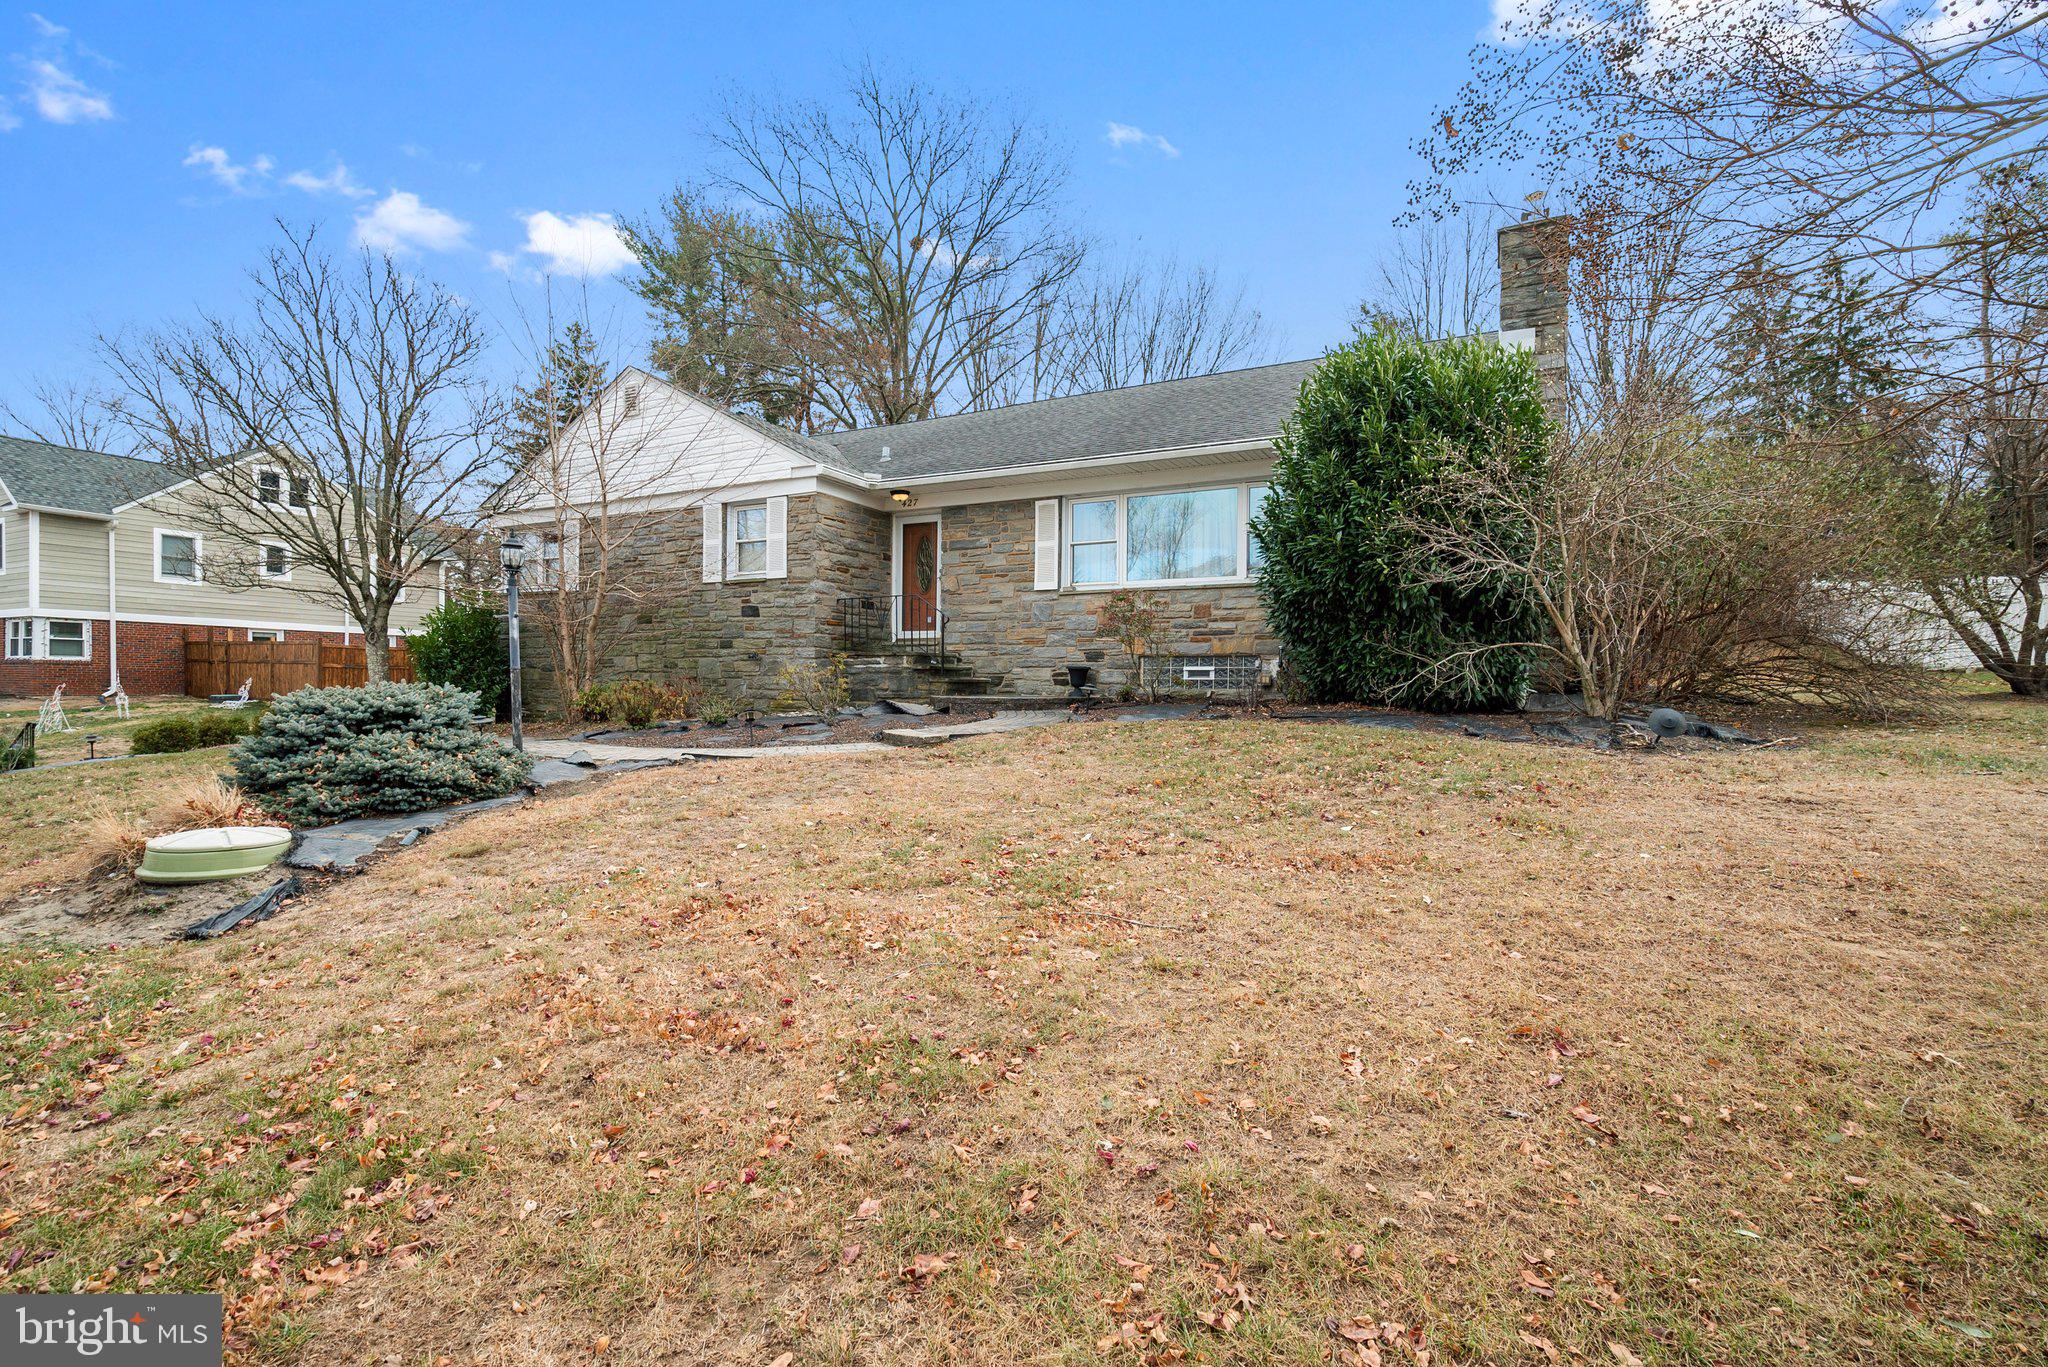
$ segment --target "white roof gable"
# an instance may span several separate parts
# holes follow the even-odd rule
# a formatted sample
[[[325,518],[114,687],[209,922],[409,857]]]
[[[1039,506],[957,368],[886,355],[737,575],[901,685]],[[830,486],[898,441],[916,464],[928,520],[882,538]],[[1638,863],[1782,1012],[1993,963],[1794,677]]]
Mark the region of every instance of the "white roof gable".
[[[628,367],[615,377],[600,396],[557,441],[555,457],[541,459],[526,475],[511,480],[494,501],[500,511],[533,510],[564,505],[616,507],[636,500],[717,494],[724,489],[817,474],[820,464],[788,441],[760,430],[714,404],[636,367]]]

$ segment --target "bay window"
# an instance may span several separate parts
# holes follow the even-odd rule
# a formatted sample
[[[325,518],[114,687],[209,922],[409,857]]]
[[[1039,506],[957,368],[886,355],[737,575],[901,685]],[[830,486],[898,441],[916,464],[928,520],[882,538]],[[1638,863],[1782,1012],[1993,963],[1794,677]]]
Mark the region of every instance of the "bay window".
[[[1233,484],[1215,487],[1072,499],[1066,506],[1064,556],[1065,584],[1074,589],[1244,582],[1264,561],[1248,531],[1248,519],[1265,495],[1266,484]]]

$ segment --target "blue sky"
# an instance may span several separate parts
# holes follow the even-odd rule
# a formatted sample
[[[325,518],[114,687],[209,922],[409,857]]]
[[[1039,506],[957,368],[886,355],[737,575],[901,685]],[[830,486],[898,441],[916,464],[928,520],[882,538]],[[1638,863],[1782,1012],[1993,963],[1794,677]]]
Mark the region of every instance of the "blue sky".
[[[247,265],[275,238],[273,219],[322,223],[331,242],[383,242],[511,328],[537,305],[527,274],[563,251],[594,272],[594,306],[629,337],[639,326],[639,308],[614,277],[594,215],[641,216],[704,163],[699,128],[722,91],[830,95],[848,63],[872,56],[933,81],[1007,100],[1035,115],[1073,148],[1074,206],[1100,238],[1221,266],[1272,322],[1278,356],[1309,355],[1342,338],[1417,165],[1408,145],[1466,72],[1468,51],[1490,19],[1486,0],[1437,4],[1371,3],[1326,6],[1046,4],[1036,6],[717,4],[558,6],[129,4],[57,3],[0,13],[0,190],[0,398],[19,398],[29,379],[88,377],[92,333],[190,318],[200,306],[233,306]]]

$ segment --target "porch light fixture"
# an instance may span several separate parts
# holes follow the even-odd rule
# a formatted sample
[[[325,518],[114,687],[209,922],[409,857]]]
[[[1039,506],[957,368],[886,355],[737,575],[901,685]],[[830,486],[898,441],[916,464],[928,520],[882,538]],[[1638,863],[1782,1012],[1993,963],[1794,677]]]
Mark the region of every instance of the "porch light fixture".
[[[505,574],[507,598],[509,692],[509,707],[512,745],[517,752],[523,749],[519,602],[518,597],[520,575],[528,556],[527,542],[517,531],[507,532],[499,547],[499,560]]]
[[[889,492],[889,497],[896,505],[904,507],[911,506],[915,501],[909,491],[904,489],[894,489]]]

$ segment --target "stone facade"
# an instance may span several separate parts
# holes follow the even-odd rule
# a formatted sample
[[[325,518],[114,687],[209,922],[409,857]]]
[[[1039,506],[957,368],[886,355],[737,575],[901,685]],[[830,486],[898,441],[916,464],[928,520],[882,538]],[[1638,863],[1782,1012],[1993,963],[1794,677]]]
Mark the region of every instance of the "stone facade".
[[[650,586],[642,601],[623,608],[608,629],[600,677],[689,680],[708,690],[766,705],[779,695],[781,673],[792,664],[820,664],[841,648],[837,604],[842,597],[888,593],[890,516],[823,494],[791,496],[787,511],[787,572],[785,578],[705,583],[702,576],[703,514],[696,506],[634,517],[618,554],[626,572]],[[554,704],[545,633],[529,615],[522,636],[527,692],[542,707]]]
[[[779,677],[790,664],[819,664],[845,649],[838,612],[840,598],[889,594],[892,517],[830,496],[813,493],[789,498],[786,579],[705,584],[702,578],[702,515],[696,508],[643,515],[633,527],[620,554],[633,572],[660,587],[611,626],[601,677],[687,680],[712,691],[766,705],[783,691]],[[948,650],[981,675],[1000,678],[1004,693],[1041,693],[1065,686],[1064,666],[1081,662],[1096,667],[1096,682],[1113,690],[1124,685],[1126,670],[1116,644],[1102,636],[1097,614],[1107,595],[1099,591],[1034,590],[1034,501],[1022,499],[940,509],[940,583]],[[1275,655],[1279,652],[1253,585],[1147,590],[1165,612],[1161,651],[1184,656]],[[528,696],[543,708],[553,705],[544,634],[530,614],[524,636]]]
[[[941,516],[941,605],[948,623],[947,647],[984,674],[1001,674],[1004,693],[1041,693],[1066,686],[1064,666],[1085,663],[1096,668],[1095,682],[1114,689],[1124,684],[1127,671],[1118,645],[1103,636],[1097,614],[1107,595],[1101,591],[1034,590],[1034,501],[1016,500],[945,508]],[[1192,656],[1277,655],[1280,645],[1270,630],[1255,586],[1243,585],[1142,590],[1162,608],[1164,621],[1159,648],[1163,654]]]

